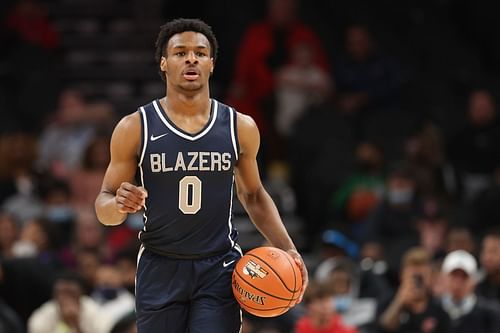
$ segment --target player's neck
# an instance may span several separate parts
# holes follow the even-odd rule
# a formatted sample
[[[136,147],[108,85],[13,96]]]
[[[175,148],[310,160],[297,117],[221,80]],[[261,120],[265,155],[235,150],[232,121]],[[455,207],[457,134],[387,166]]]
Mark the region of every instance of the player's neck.
[[[161,101],[162,105],[167,108],[171,112],[175,113],[192,114],[197,114],[205,112],[210,108],[210,98],[208,89],[204,89],[204,90],[198,93],[191,95],[185,94],[172,89],[168,90],[166,95]]]

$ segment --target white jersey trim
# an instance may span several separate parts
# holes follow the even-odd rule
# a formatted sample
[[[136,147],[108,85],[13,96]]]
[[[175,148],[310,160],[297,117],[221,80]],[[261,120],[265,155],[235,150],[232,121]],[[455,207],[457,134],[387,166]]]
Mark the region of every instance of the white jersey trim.
[[[148,126],[147,119],[144,107],[141,107],[140,110],[143,122],[143,143],[141,155],[138,165],[139,170],[140,172],[140,176],[141,186],[145,188],[146,187],[144,181],[144,173],[142,165],[146,150],[148,141]],[[144,225],[143,230],[146,231],[146,227],[147,217],[146,212],[147,208],[145,204],[144,206],[144,210],[143,217]]]
[[[143,141],[142,150],[139,162],[138,161],[138,166],[141,167],[145,155],[146,147],[147,149],[148,137],[148,127],[147,120],[144,107],[140,107],[140,113],[142,118],[143,124]],[[141,168],[141,172],[142,174],[142,170]]]
[[[228,226],[229,230],[228,234],[228,238],[231,244],[231,248],[235,245],[235,241],[231,238],[232,228],[232,218],[233,202],[233,198],[234,178],[234,174],[233,174],[231,187],[230,200],[229,212],[228,221]]]
[[[236,137],[237,133],[235,133],[235,119],[233,118],[237,117],[235,110],[232,108],[230,108],[230,128],[232,143],[235,155],[236,160],[240,159],[239,158],[238,149],[237,150]]]
[[[217,117],[218,105],[217,100],[211,99],[214,104],[213,115],[210,124],[200,133],[194,136],[189,135],[180,131],[170,124],[165,117],[163,113],[158,105],[157,101],[155,99],[153,102],[154,107],[158,115],[167,128],[177,135],[183,138],[191,141],[195,141],[207,134],[211,129],[215,123]]]
[[[139,263],[141,259],[143,253],[145,249],[145,247],[141,244],[137,255],[136,270],[138,269]],[[135,279],[135,284],[134,288],[135,290],[135,294],[137,294],[137,276],[136,274],[134,281]],[[135,309],[137,310],[136,306]]]

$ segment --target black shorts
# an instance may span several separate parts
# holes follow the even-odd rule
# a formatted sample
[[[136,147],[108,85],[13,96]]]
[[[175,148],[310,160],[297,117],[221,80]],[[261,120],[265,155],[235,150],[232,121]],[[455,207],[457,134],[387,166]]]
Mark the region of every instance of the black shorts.
[[[232,293],[231,278],[235,264],[241,257],[241,250],[237,246],[224,254],[201,259],[175,259],[157,254],[141,247],[138,262],[136,281],[136,309],[138,333],[216,333],[235,333],[240,331],[241,323],[241,310]]]

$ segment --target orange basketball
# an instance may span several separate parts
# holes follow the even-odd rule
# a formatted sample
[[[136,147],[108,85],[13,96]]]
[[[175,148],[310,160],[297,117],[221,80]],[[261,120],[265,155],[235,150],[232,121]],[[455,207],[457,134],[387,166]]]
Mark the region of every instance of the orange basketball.
[[[233,272],[232,279],[232,289],[236,299],[242,308],[250,314],[261,317],[274,317],[282,314],[286,312],[295,305],[299,297],[302,284],[302,276],[299,268],[292,257],[286,252],[280,249],[273,247],[259,247],[249,251],[238,261]]]

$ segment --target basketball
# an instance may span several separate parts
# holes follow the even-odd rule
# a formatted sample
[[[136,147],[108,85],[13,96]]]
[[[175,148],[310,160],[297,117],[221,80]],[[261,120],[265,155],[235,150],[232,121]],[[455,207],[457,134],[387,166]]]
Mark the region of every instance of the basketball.
[[[283,314],[296,305],[300,292],[302,284],[302,277],[300,269],[291,256],[286,252],[280,249],[273,247],[258,247],[247,252],[237,263],[233,272],[232,279],[232,286],[233,294],[243,310],[253,315],[261,317],[274,317]]]

